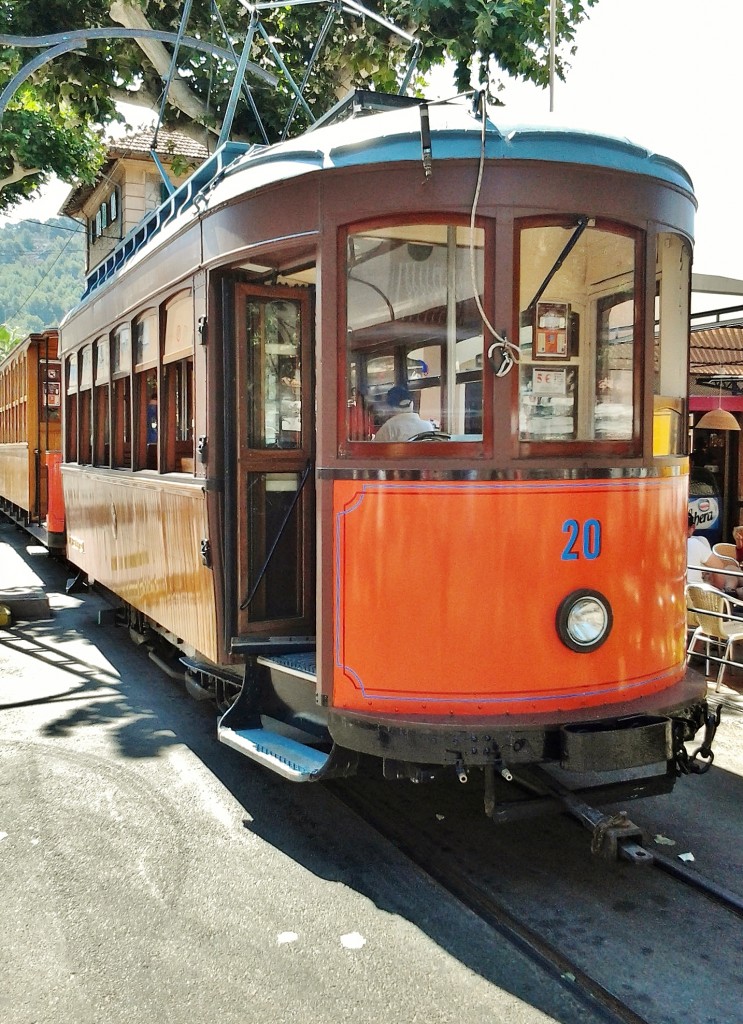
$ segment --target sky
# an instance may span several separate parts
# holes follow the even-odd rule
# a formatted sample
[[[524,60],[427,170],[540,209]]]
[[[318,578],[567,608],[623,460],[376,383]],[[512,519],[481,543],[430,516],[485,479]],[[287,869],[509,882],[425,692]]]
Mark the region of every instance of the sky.
[[[694,272],[743,279],[743,204],[739,186],[743,151],[740,115],[743,3],[738,0],[600,0],[577,32],[578,48],[565,82],[555,82],[553,114],[549,113],[549,91],[513,82],[500,95],[508,118],[577,125],[624,137],[679,162],[690,173],[699,205],[695,228]]]
[[[507,109],[491,113],[495,121],[568,124],[623,137],[680,162],[692,177],[699,205],[696,225],[694,272],[743,279],[743,206],[738,185],[743,148],[739,115],[741,44],[743,37],[743,0],[600,0],[577,32],[577,49],[565,82],[555,82],[553,113],[549,109],[549,90],[511,81],[500,95]],[[39,200],[23,202],[9,219],[44,219],[57,214],[69,188],[57,183]]]

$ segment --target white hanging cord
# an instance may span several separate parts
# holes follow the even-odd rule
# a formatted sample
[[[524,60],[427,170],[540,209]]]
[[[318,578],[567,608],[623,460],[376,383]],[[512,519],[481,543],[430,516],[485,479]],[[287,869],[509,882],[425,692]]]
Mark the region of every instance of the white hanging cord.
[[[477,206],[478,206],[484,170],[485,155],[487,110],[486,105],[486,94],[484,90],[479,96],[482,122],[481,133],[481,143],[477,181],[471,210],[469,250],[471,279],[476,305],[484,325],[495,340],[490,346],[487,354],[496,376],[503,377],[510,371],[520,355],[519,348],[504,335],[500,335],[489,321],[480,299],[476,273],[474,235]],[[496,351],[500,357],[500,361],[496,366]]]

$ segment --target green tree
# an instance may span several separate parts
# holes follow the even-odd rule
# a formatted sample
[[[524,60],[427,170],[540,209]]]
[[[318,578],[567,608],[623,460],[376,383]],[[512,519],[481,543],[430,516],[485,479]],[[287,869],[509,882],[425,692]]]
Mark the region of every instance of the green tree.
[[[102,151],[97,129],[118,118],[115,102],[124,98],[158,109],[173,49],[157,41],[107,38],[90,41],[83,50],[68,52],[41,66],[16,94],[5,115],[0,146],[0,211],[33,192],[52,170],[69,183],[91,181],[100,166]],[[545,85],[548,78],[548,0],[378,0],[373,10],[420,40],[419,74],[448,59],[454,62],[457,85],[466,89],[473,64],[496,91],[501,73],[509,73]],[[397,91],[409,44],[369,17],[335,18],[305,92],[310,108],[320,114],[353,85]],[[117,27],[178,31],[184,4],[173,0],[25,0],[0,0],[0,34],[36,37],[73,29]],[[219,133],[234,77],[234,63],[183,44],[178,55],[179,71],[168,90],[165,123],[183,130]],[[257,71],[278,72],[267,40],[256,32],[248,78],[262,124],[244,99],[237,108],[232,136],[250,141],[277,140],[295,99],[285,81],[269,86]],[[327,5],[287,7],[261,13],[261,20],[296,82],[301,81],[327,13]],[[194,0],[185,32],[226,49],[231,43],[240,54],[251,15],[238,0]],[[556,73],[564,77],[577,26],[597,0],[558,0]],[[36,51],[0,45],[0,85],[4,85]],[[306,126],[307,118],[301,107],[292,125],[295,132]]]

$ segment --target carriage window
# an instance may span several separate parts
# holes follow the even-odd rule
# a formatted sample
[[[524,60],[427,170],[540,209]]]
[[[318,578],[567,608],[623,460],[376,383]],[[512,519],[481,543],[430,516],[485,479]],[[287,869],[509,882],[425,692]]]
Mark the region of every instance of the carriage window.
[[[136,415],[138,443],[135,469],[157,469],[159,464],[158,449],[159,421],[160,417],[158,379],[159,347],[158,314],[156,310],[148,310],[134,321],[133,334],[135,381],[134,397],[137,411]]]
[[[581,217],[569,224],[522,228],[520,235],[520,384],[519,437],[525,441],[632,441],[635,418],[635,353],[637,294],[635,250],[636,240],[634,234]]]
[[[65,365],[66,383],[66,411],[65,418],[66,450],[65,457],[67,462],[78,462],[77,428],[78,396],[78,353],[74,353],[67,358]]]
[[[92,460],[92,385],[92,345],[87,345],[82,350],[80,356],[80,378],[78,400],[79,434],[79,454],[78,461],[82,464],[90,464]]]
[[[349,234],[347,257],[347,439],[353,441],[404,440],[428,430],[442,431],[459,441],[481,441],[483,434],[482,370],[483,352],[482,322],[475,301],[475,289],[482,298],[484,231],[461,226],[425,224],[382,228]]]
[[[110,363],[109,356],[109,338],[105,336],[98,339],[95,346],[95,381],[94,398],[95,404],[94,417],[95,421],[94,426],[95,441],[94,452],[94,461],[96,465],[108,466],[110,462],[110,423],[109,378]]]
[[[131,468],[131,412],[130,379],[129,375],[113,380],[113,440],[113,467],[118,468]]]
[[[131,468],[132,437],[131,422],[131,337],[129,324],[122,324],[114,330],[112,349],[112,380],[113,396],[112,407],[113,425],[112,434],[113,442],[112,463],[115,468]]]
[[[193,359],[189,358],[167,364],[163,368],[163,392],[165,399],[165,407],[163,411],[164,447],[164,472],[194,472],[193,421]]]
[[[293,449],[302,447],[301,386],[301,305],[291,300],[252,298],[246,304],[247,335],[249,340],[248,365],[253,399],[248,424],[248,445],[253,449],[272,448]]]
[[[250,619],[254,621],[300,617],[302,613],[302,561],[300,556],[302,523],[301,514],[291,514],[301,488],[301,473],[250,473],[248,481],[251,508],[261,509],[261,515],[255,518],[248,536],[248,577],[253,591],[250,603]]]
[[[137,456],[135,469],[158,469],[159,404],[157,370],[153,369],[135,374],[135,401],[137,412],[137,427],[138,433]]]
[[[195,323],[192,292],[188,291],[177,296],[168,303],[165,310],[163,357],[163,395],[165,402],[161,417],[164,434],[163,469],[167,471],[194,472],[193,425],[193,360]]]
[[[687,386],[689,303],[689,282],[691,255],[688,242],[678,235],[662,234],[658,236],[656,259],[655,338],[654,355],[654,386],[653,455],[658,456],[683,454],[686,449],[685,415]]]

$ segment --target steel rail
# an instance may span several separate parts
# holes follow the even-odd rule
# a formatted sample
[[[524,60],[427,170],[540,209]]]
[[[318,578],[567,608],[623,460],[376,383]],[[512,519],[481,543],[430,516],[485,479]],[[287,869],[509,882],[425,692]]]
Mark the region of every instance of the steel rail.
[[[585,972],[572,960],[528,925],[518,919],[500,903],[481,889],[449,858],[437,856],[435,849],[417,846],[413,832],[406,826],[395,826],[372,808],[369,803],[355,794],[351,788],[334,782],[329,788],[339,800],[374,828],[443,888],[534,962],[588,1008],[614,1024],[651,1024],[647,1019],[635,1011],[599,982]]]
[[[652,865],[706,896],[714,902],[736,915],[743,918],[743,897],[722,886],[717,883],[705,878],[692,869],[681,863],[656,851],[650,851],[653,861]]]

